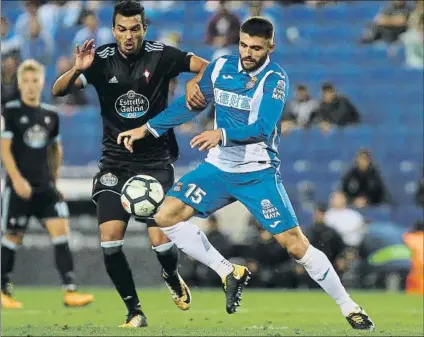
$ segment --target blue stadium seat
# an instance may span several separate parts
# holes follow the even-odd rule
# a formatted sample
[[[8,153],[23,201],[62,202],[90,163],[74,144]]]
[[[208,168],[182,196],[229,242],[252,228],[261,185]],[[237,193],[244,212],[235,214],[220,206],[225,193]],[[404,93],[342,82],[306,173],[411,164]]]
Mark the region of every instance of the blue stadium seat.
[[[420,220],[424,220],[424,210],[421,208],[414,206],[410,205],[407,205],[399,207],[398,208],[394,210],[394,220],[398,223],[405,227],[412,227],[415,223],[416,222]]]
[[[358,209],[358,210],[362,215],[365,219],[365,221],[374,222],[376,221],[381,222],[388,222],[392,221],[392,211],[390,207],[388,206],[376,206],[372,207],[367,207],[362,209]]]

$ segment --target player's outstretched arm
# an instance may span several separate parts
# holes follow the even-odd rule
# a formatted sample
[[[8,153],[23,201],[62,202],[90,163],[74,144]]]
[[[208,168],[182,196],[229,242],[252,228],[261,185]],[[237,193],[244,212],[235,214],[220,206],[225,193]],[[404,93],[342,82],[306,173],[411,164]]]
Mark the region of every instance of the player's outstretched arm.
[[[263,95],[259,108],[257,120],[251,124],[241,128],[221,128],[222,136],[221,146],[226,147],[249,144],[258,143],[269,140],[273,133],[281,117],[288,93],[289,87],[289,81],[286,74],[277,73],[273,73],[265,80]]]
[[[59,77],[54,84],[52,90],[52,94],[55,96],[66,96],[73,85],[80,89],[84,86],[82,81],[79,77],[81,73],[88,69],[92,64],[94,59],[95,51],[94,39],[86,40],[81,47],[77,44],[75,50],[75,65],[68,71]]]

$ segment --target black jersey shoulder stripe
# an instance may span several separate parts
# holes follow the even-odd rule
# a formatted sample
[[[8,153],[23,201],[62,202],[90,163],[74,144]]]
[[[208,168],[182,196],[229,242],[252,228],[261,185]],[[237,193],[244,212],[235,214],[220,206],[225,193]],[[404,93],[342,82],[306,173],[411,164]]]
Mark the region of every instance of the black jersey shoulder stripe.
[[[21,107],[21,103],[20,100],[15,100],[8,102],[5,104],[5,108],[17,108]]]

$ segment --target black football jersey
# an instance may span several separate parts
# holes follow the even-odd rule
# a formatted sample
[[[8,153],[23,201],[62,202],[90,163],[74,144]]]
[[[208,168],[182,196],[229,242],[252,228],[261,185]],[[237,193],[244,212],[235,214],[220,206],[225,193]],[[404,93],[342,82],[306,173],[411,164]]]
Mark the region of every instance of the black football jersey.
[[[125,58],[120,52],[116,43],[104,45],[96,49],[93,64],[79,76],[85,86],[88,82],[94,86],[98,94],[101,107],[101,115],[103,123],[103,148],[100,163],[100,168],[133,169],[139,167],[159,167],[174,162],[178,156],[178,148],[174,132],[170,130],[158,139],[150,135],[134,143],[134,153],[129,153],[122,144],[116,144],[118,133],[141,126],[154,117],[167,107],[169,86],[170,80],[182,72],[189,72],[191,53],[187,53],[173,47],[167,46],[161,43],[145,40],[138,54]]]
[[[59,117],[55,107],[47,104],[42,104],[38,107],[29,107],[19,100],[6,103],[2,116],[2,129],[1,138],[12,139],[11,150],[17,166],[22,175],[30,184],[33,188],[41,190],[49,186],[52,182],[52,174],[48,159],[48,149],[52,142],[57,141],[59,136]]]

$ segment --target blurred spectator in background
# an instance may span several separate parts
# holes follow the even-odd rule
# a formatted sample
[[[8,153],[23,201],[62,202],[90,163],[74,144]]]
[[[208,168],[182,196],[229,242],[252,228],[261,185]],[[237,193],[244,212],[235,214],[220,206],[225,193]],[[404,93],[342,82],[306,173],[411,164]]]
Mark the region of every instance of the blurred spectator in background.
[[[293,283],[292,278],[293,263],[292,259],[286,250],[282,250],[280,245],[275,240],[272,234],[260,227],[260,226],[254,218],[250,219],[256,229],[256,234],[248,247],[244,247],[243,253],[238,248],[235,253],[243,254],[246,260],[246,265],[253,274],[251,286],[264,287],[268,287],[283,286],[291,288]]]
[[[29,21],[29,26],[25,28],[27,33],[22,34],[20,37],[20,51],[22,59],[29,59],[31,58],[36,60],[43,64],[49,64],[53,60],[54,54],[54,42],[51,35],[46,31],[42,31],[41,26],[40,20],[36,17],[31,17]]]
[[[98,21],[95,13],[90,11],[85,13],[83,21],[84,28],[80,29],[76,34],[74,40],[71,45],[75,46],[77,43],[81,46],[84,42],[86,40],[94,39],[97,46],[100,46],[108,43],[112,43],[114,40],[110,27],[98,27]]]
[[[365,232],[365,225],[363,217],[358,211],[348,208],[346,196],[340,191],[335,191],[330,197],[330,208],[325,212],[324,221],[326,225],[336,230],[341,237],[344,243],[347,247],[354,248],[358,247],[362,242]]]
[[[338,1],[336,0],[307,0],[306,3],[309,7],[320,7],[324,6],[333,5],[337,4]]]
[[[418,221],[412,230],[404,234],[403,238],[405,243],[411,251],[412,255],[412,264],[411,269],[407,277],[406,284],[406,293],[424,294],[424,221]]]
[[[2,107],[9,101],[15,100],[20,98],[20,94],[18,90],[17,83],[17,74],[16,74],[18,66],[18,59],[13,55],[9,55],[2,57],[1,80],[1,103]]]
[[[84,91],[76,88],[77,87],[71,87],[68,95],[61,97],[52,95],[52,99],[53,103],[58,105],[62,104],[73,105],[83,105],[87,104],[87,100]],[[74,62],[72,59],[65,56],[61,56],[57,61],[56,66],[56,78],[60,77],[63,74],[70,69],[71,69],[74,64]]]
[[[419,69],[424,69],[424,15],[422,13],[417,26],[413,26],[402,36],[402,40],[405,46],[405,53],[406,63],[409,67]]]
[[[352,104],[348,98],[337,94],[335,87],[330,83],[324,83],[321,88],[322,98],[320,105],[317,111],[317,120],[322,131],[326,133],[330,131],[334,127],[343,127],[348,125],[360,123],[360,116],[356,107]]]
[[[416,195],[416,204],[421,207],[424,208],[424,171],[423,174],[419,182],[418,183]]]
[[[387,43],[392,43],[397,41],[400,35],[406,31],[407,29],[408,20],[411,10],[408,6],[406,0],[392,0],[390,4],[386,5],[387,2],[380,2],[385,6],[377,15],[374,19],[374,21],[370,29],[367,29],[360,42],[363,43],[372,43],[376,41],[381,40]]]
[[[305,128],[310,126],[314,117],[315,117],[320,103],[316,100],[311,98],[308,91],[307,87],[304,85],[296,85],[296,95],[295,99],[289,102],[285,107],[282,119],[281,130],[282,134],[286,134],[295,128]]]
[[[248,8],[248,12],[247,16],[243,18],[243,22],[247,20],[249,17],[256,16],[260,16],[264,17],[274,24],[275,26],[276,24],[276,19],[272,16],[266,13],[264,13],[264,9],[266,5],[267,1],[250,0],[252,1],[247,1]]]
[[[347,268],[347,264],[344,257],[345,247],[343,240],[336,230],[328,226],[325,222],[324,217],[325,219],[326,205],[317,205],[313,215],[313,222],[312,226],[307,228],[306,231],[308,238],[311,244],[324,252],[334,267],[340,277]],[[304,268],[298,268],[302,266],[295,264],[295,271],[298,278],[298,282],[299,286],[306,285],[310,288],[319,288],[319,285],[309,277]]]
[[[19,36],[15,35],[11,32],[9,22],[7,18],[3,16],[1,18],[1,54],[4,55],[9,54],[13,52],[17,55],[19,54],[20,43],[20,39]]]
[[[357,153],[354,164],[347,172],[341,180],[342,190],[347,197],[349,203],[353,204],[356,208],[362,208],[371,205],[378,205],[389,201],[388,193],[379,170],[373,161],[371,153],[367,150],[362,149]]]
[[[416,0],[415,4],[415,8],[411,14],[410,15],[408,21],[408,29],[418,28],[421,18],[424,13],[424,1],[422,0]]]
[[[219,7],[216,13],[208,23],[206,35],[205,39],[206,43],[214,46],[220,48],[228,46],[237,44],[239,40],[240,21],[238,17],[229,10],[227,5],[227,1],[221,0],[219,3]]]

